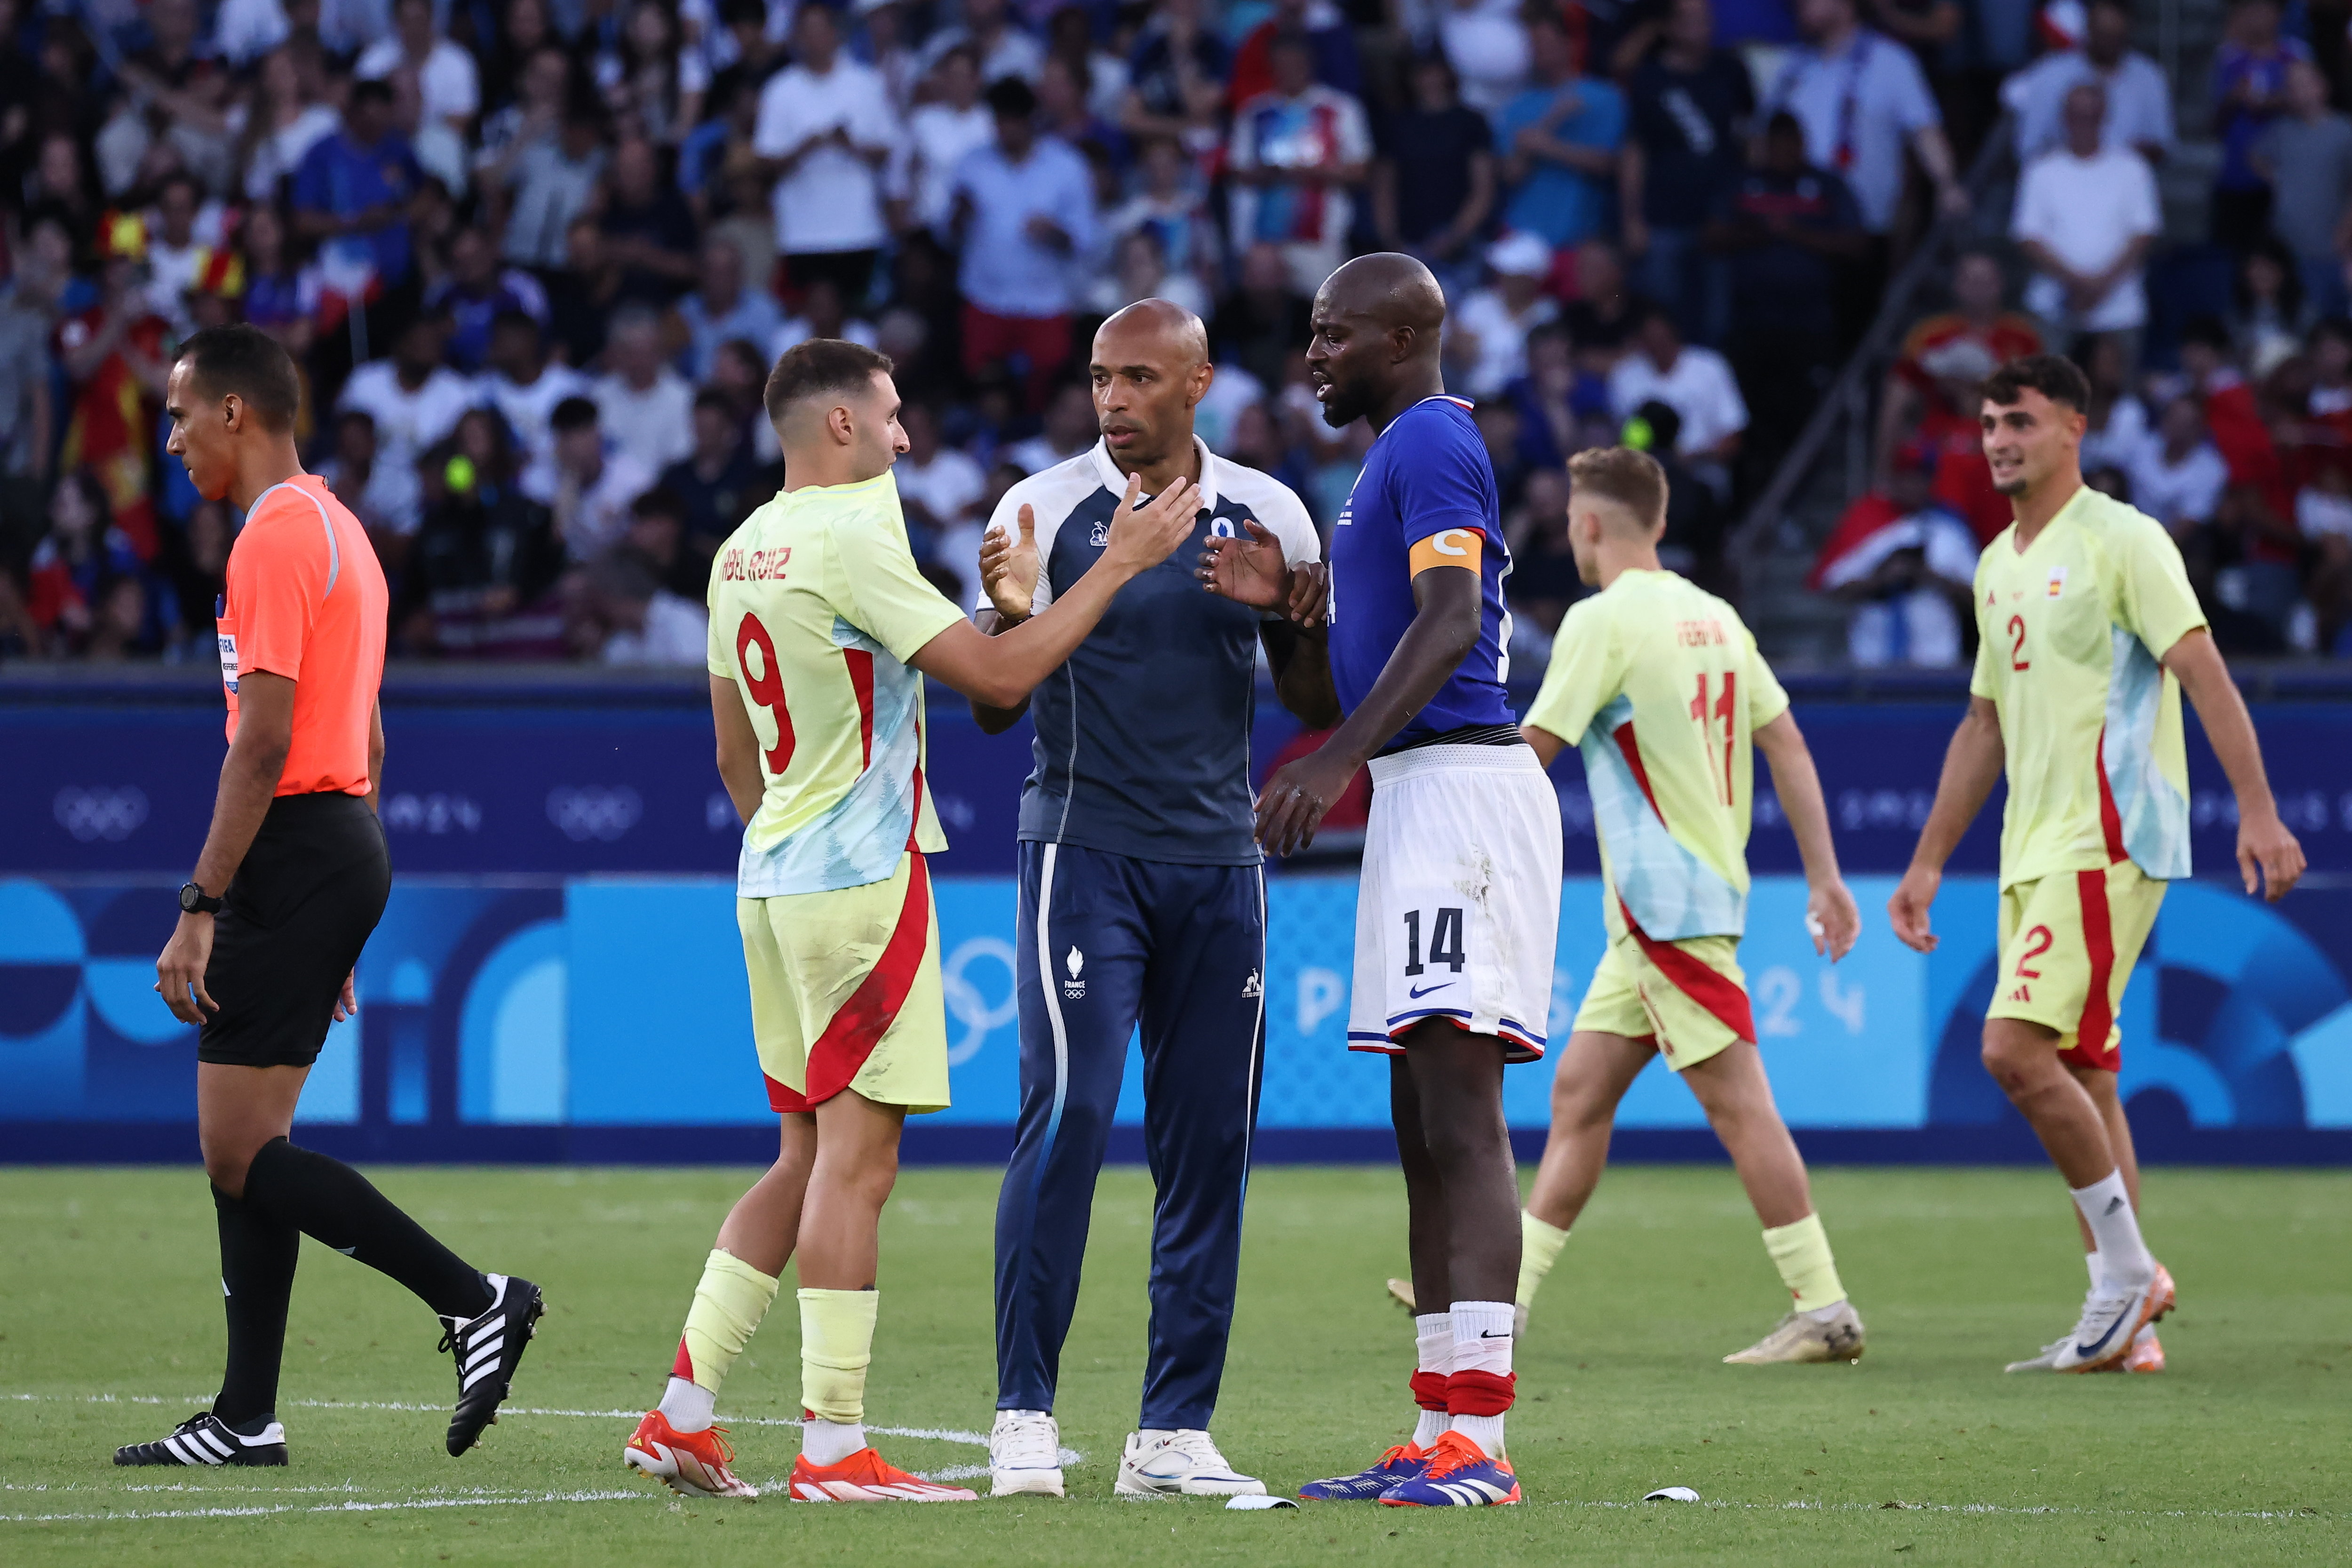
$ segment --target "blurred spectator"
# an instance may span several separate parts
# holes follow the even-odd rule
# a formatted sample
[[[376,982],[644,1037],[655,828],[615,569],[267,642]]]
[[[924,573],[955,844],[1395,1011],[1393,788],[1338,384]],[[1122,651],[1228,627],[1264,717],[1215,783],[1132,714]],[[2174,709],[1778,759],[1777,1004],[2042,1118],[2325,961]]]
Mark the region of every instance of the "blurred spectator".
[[[54,323],[54,290],[65,283],[68,243],[60,226],[51,222],[39,227],[18,259],[17,274],[0,298],[0,568],[18,563],[41,530],[47,484],[58,435],[48,344]]]
[[[565,563],[547,508],[522,493],[503,423],[488,409],[470,410],[428,463],[430,500],[403,575],[403,611],[396,623],[411,651],[452,654],[500,651],[502,644],[549,637],[551,627],[513,625],[510,617],[535,605],[552,589]]]
[[[1937,105],[1913,53],[1858,23],[1855,0],[1797,0],[1796,14],[1807,43],[1792,58],[1761,106],[1766,116],[1786,108],[1802,123],[1810,162],[1838,173],[1853,192],[1865,230],[1883,237],[1892,228],[1906,181],[1906,150],[1915,153],[1935,186],[1939,207],[1947,213],[1965,214],[1969,203],[1959,184]]]
[[[919,399],[905,404],[900,420],[909,446],[893,468],[908,521],[925,535],[917,552],[919,556],[932,553],[940,541],[972,521],[986,489],[986,479],[978,463],[964,452],[942,444],[937,408]]]
[[[520,268],[501,266],[496,237],[485,228],[460,228],[450,245],[448,273],[425,292],[425,309],[446,313],[451,326],[446,347],[451,363],[465,371],[478,371],[486,362],[494,323],[500,315],[515,311],[543,324],[550,311],[545,291],[534,277]]]
[[[2275,239],[2265,238],[2238,255],[2230,327],[2237,359],[2252,377],[2260,382],[2300,352],[2302,326],[2306,315],[2300,276],[2293,255]]]
[[[1459,79],[1462,100],[1481,114],[1496,111],[1526,86],[1531,68],[1531,50],[1522,6],[1517,0],[1445,0],[1439,11],[1437,36],[1443,57]]]
[[[382,459],[373,417],[361,409],[341,411],[335,422],[333,452],[317,470],[340,500],[357,516],[386,560],[396,560],[404,550],[406,538],[421,519],[423,500],[421,485],[414,465],[390,463]]]
[[[1527,372],[1505,389],[1521,416],[1521,449],[1526,462],[1534,468],[1561,468],[1567,458],[1589,444],[1582,437],[1587,426],[1597,420],[1607,426],[1612,416],[1606,381],[1585,374],[1577,364],[1571,337],[1563,327],[1555,324],[1537,328],[1527,335]]]
[[[2215,243],[2244,247],[2269,231],[2273,190],[2254,162],[2254,147],[2284,105],[2289,70],[2294,62],[2311,60],[2310,49],[2300,39],[2282,37],[2280,0],[2231,0],[2223,38],[2214,54],[2212,100],[2223,154],[2210,198],[2210,234]]]
[[[697,276],[698,229],[692,211],[673,181],[663,179],[661,153],[644,135],[625,135],[616,144],[604,190],[599,225],[605,258],[621,268],[620,298],[657,308],[667,305],[689,287]]]
[[[702,666],[707,656],[708,616],[704,607],[661,586],[657,574],[635,553],[613,553],[594,563],[586,579],[594,616],[604,632],[599,656],[604,664],[619,666]]]
[[[414,79],[424,116],[463,134],[481,107],[477,65],[471,54],[438,33],[433,0],[395,0],[392,7],[394,30],[362,51],[352,69],[359,80],[388,79],[404,74]]]
[[[502,253],[516,264],[545,269],[562,269],[570,259],[569,233],[589,204],[605,168],[607,156],[602,142],[600,111],[591,103],[573,101],[564,110],[559,131],[519,133],[504,156],[483,172],[484,184],[512,189]]]
[[[1737,53],[1713,46],[1714,18],[1710,0],[1674,0],[1667,12],[1660,44],[1636,68],[1628,86],[1628,133],[1620,156],[1619,186],[1625,248],[1637,261],[1642,291],[1672,310],[1686,339],[1711,345],[1720,343],[1728,327],[1726,271],[1703,247],[1703,232],[1742,168],[1741,141],[1755,109],[1754,89],[1746,65]]]
[[[1522,616],[1532,620],[1548,637],[1556,632],[1568,607],[1585,592],[1575,565],[1567,519],[1568,484],[1564,471],[1549,467],[1531,469],[1522,489],[1519,504],[1505,520],[1505,535],[1514,562],[1508,598],[1515,622]]]
[[[1492,284],[1471,294],[1449,318],[1446,347],[1448,364],[1463,370],[1458,384],[1465,395],[1476,399],[1493,398],[1527,370],[1527,342],[1529,332],[1558,319],[1559,303],[1542,290],[1553,261],[1548,247],[1533,234],[1513,234],[1487,247],[1484,257],[1494,276]]]
[[[2127,470],[2154,432],[2145,405],[2131,388],[2122,341],[2115,336],[2098,336],[2077,347],[2073,356],[2083,368],[2091,385],[2092,398],[2080,450],[2081,466],[2085,474],[2101,469]]]
[[[2295,59],[2287,68],[2284,95],[2285,112],[2264,128],[2248,151],[2249,163],[2275,191],[2270,228],[2293,258],[2305,299],[2313,313],[2323,318],[2343,315],[2348,305],[2345,270],[2352,251],[2352,211],[2347,211],[2347,197],[2352,197],[2352,119],[2330,108],[2326,80],[2313,63]]]
[[[2133,149],[2152,164],[2161,163],[2170,153],[2175,139],[2172,89],[2157,62],[2129,48],[2133,16],[2127,0],[2088,0],[2081,47],[2053,50],[2002,84],[2001,100],[2016,118],[2016,154],[2021,166],[2067,140],[2063,118],[2066,98],[2074,87],[2087,83],[2102,88],[2105,111],[2099,142],[2105,150]]]
[[[1191,155],[1213,154],[1221,143],[1221,112],[1225,79],[1231,69],[1231,50],[1203,16],[1206,0],[1162,0],[1141,26],[1129,65],[1129,88],[1119,118],[1130,136],[1174,138]]]
[[[658,473],[693,450],[691,411],[693,390],[667,363],[659,319],[643,306],[629,306],[615,314],[610,329],[606,356],[609,372],[597,381],[593,393],[604,435],[648,473]]]
[[[1824,545],[1808,580],[1808,586],[1853,605],[1847,627],[1847,657],[1857,668],[1956,668],[1963,663],[1969,650],[1974,574],[1980,547],[1968,526],[1928,497],[1925,476],[1914,468],[1897,470],[1890,492],[1868,492],[1853,502]]]
[[[2347,627],[2352,627],[2352,474],[2344,454],[2337,453],[2315,467],[2297,495],[2296,525],[2314,558],[2305,595],[2315,615],[2314,643],[2320,650],[2343,658]]]
[[[677,498],[681,511],[681,536],[677,562],[668,585],[698,602],[707,597],[709,568],[719,547],[757,505],[769,499],[759,491],[759,471],[744,437],[740,416],[730,395],[717,388],[705,388],[695,395],[692,419],[694,445],[691,454],[660,473],[659,487]],[[906,478],[901,474],[898,481],[903,497]]]
[[[151,486],[148,450],[163,395],[167,366],[163,357],[168,324],[151,310],[138,270],[139,226],[116,224],[106,233],[95,302],[85,294],[78,310],[70,295],[55,340],[63,372],[73,385],[70,410],[59,459],[62,466],[85,468],[103,485],[115,526],[123,531],[142,560],[153,559],[159,545]]]
[[[176,600],[176,610],[168,617],[177,622],[179,643],[168,655],[174,659],[201,663],[217,660],[215,610],[225,591],[226,563],[236,536],[229,509],[226,501],[205,501],[194,508],[185,529],[167,552],[170,592]]]
[[[136,581],[143,566],[133,541],[115,525],[106,489],[89,473],[77,470],[61,475],[48,506],[49,531],[33,552],[27,574],[25,610],[44,650],[55,655],[79,654],[98,630],[106,587],[116,579]]]
[[[1197,315],[1204,315],[1213,308],[1206,293],[1193,276],[1168,271],[1157,230],[1144,226],[1124,235],[1115,243],[1113,268],[1095,284],[1087,299],[1092,310],[1106,316],[1139,300],[1164,297]]]
[[[1364,110],[1355,97],[1314,79],[1315,52],[1307,34],[1286,31],[1269,42],[1272,88],[1244,101],[1235,115],[1226,165],[1232,186],[1231,228],[1236,245],[1273,244],[1280,247],[1295,290],[1310,295],[1344,258],[1354,208],[1349,189],[1362,183],[1371,149]]]
[[[1922,318],[1908,332],[1882,392],[1874,467],[1880,487],[1885,488],[1896,444],[1916,425],[1930,446],[1940,442],[1946,426],[1957,426],[1957,441],[1979,444],[1975,383],[2002,363],[2042,352],[2042,335],[2028,318],[2004,309],[2005,281],[2000,260],[1989,250],[1964,249],[1954,259],[1949,275],[1954,308]],[[1927,366],[1927,360],[1958,342],[1973,346],[1968,365],[1950,364],[1948,354],[1938,360],[1948,370],[1942,376]],[[2001,500],[1995,532],[2009,521],[2006,502]]]
[[[635,0],[627,5],[619,35],[595,59],[594,77],[614,114],[631,120],[639,134],[658,144],[673,148],[697,125],[710,82],[710,70],[702,51],[682,47],[677,16],[664,0]]]
[[[2142,279],[2144,260],[2162,225],[2156,183],[2145,160],[2129,149],[2103,149],[2099,142],[2105,99],[2099,87],[2086,83],[2069,89],[2063,112],[2067,142],[2035,159],[2021,175],[2011,234],[2036,272],[2025,293],[2027,307],[2061,339],[2080,332],[2137,331],[2147,317]]]
[[[194,331],[188,297],[211,255],[210,247],[198,242],[194,230],[201,199],[199,186],[194,177],[183,171],[167,175],[157,189],[155,206],[156,221],[146,226],[149,308],[170,322],[176,336],[184,336]]]
[[[991,85],[1007,78],[1017,78],[1033,86],[1045,60],[1045,50],[1038,39],[1011,21],[1011,0],[961,0],[962,24],[939,27],[924,48],[925,68],[935,67],[948,50],[968,45],[978,55],[981,80]]]
[[[1579,77],[1575,45],[1557,15],[1538,13],[1528,24],[1534,85],[1504,104],[1495,116],[1496,149],[1503,161],[1503,224],[1537,235],[1555,249],[1570,247],[1605,228],[1610,215],[1609,183],[1616,175],[1626,121],[1625,101],[1614,85],[1603,79]]]
[[[761,93],[753,147],[777,175],[773,196],[777,244],[795,289],[821,276],[831,279],[851,301],[865,298],[877,251],[888,237],[881,205],[880,169],[896,150],[900,130],[879,74],[843,54],[835,15],[824,5],[804,5],[794,15],[795,63],[769,79]]]
[[[1047,58],[1059,60],[1084,87],[1088,114],[1101,121],[1113,124],[1119,119],[1129,86],[1128,63],[1119,56],[1097,47],[1094,15],[1087,5],[1072,1],[1054,10],[1047,26]]]
[[[584,213],[573,218],[565,232],[566,265],[551,273],[549,300],[551,342],[565,363],[585,371],[603,355],[611,315],[621,302],[622,268],[606,252],[598,221]]]
[[[281,184],[293,176],[310,149],[336,131],[341,120],[335,110],[314,95],[315,66],[304,69],[292,47],[272,47],[260,62],[240,137],[240,150],[245,162],[243,191],[252,200],[265,203],[278,200]]]
[[[504,173],[509,162],[526,146],[555,140],[562,133],[568,104],[572,100],[573,69],[571,57],[561,47],[546,42],[517,54],[520,68],[511,82],[514,99],[481,119],[480,145],[474,161],[486,194],[495,201],[504,201]],[[531,14],[536,0],[517,0],[525,15]],[[517,6],[509,5],[510,22]]]
[[[1733,329],[1727,346],[1747,405],[1758,414],[1752,435],[1767,465],[1795,442],[1834,372],[1838,319],[1835,293],[1843,265],[1861,260],[1870,246],[1852,195],[1835,173],[1808,165],[1802,127],[1785,110],[1774,114],[1765,132],[1761,163],[1739,177],[1719,200],[1707,238],[1727,259]]]
[[[945,234],[951,216],[955,174],[965,157],[994,140],[993,116],[981,99],[982,85],[976,50],[968,42],[947,50],[934,69],[935,96],[911,111],[892,178],[893,189],[904,210],[903,226],[913,226]]]
[[[1099,435],[1089,386],[1076,383],[1065,385],[1055,394],[1044,417],[1043,427],[1037,435],[1005,448],[999,460],[1020,468],[1026,474],[1035,474],[1089,450],[1096,443]]]
[[[575,562],[593,561],[625,533],[630,505],[653,484],[654,474],[629,454],[608,442],[600,426],[597,405],[586,397],[573,397],[558,404],[551,416],[555,445],[555,484],[545,500],[551,510],[553,525],[569,558]]]
[[[425,452],[449,434],[476,396],[465,379],[441,363],[448,324],[446,317],[428,311],[414,320],[394,342],[392,358],[360,364],[345,383],[337,406],[366,413],[373,419],[378,462],[398,469],[410,469]],[[420,519],[412,506],[386,515],[381,521],[398,534],[413,533]]]
[[[708,375],[719,345],[730,338],[741,338],[766,344],[783,326],[783,314],[765,288],[746,288],[743,260],[738,243],[729,235],[714,233],[705,238],[701,247],[698,289],[678,300],[676,310],[688,339],[678,362],[688,378],[698,382]]]
[[[1565,317],[1583,369],[1604,377],[1624,348],[1637,320],[1641,300],[1626,285],[1622,257],[1608,241],[1595,237],[1585,240],[1567,258],[1568,304]],[[1556,261],[1555,279],[1562,271]]]
[[[1254,99],[1267,93],[1280,91],[1280,71],[1274,59],[1276,41],[1285,36],[1304,36],[1309,53],[1308,72],[1311,81],[1352,99],[1360,96],[1365,85],[1355,37],[1340,10],[1328,0],[1274,0],[1272,14],[1244,36],[1234,55],[1225,89],[1225,103],[1238,112]]]
[[[1433,268],[1453,300],[1475,279],[1474,241],[1485,230],[1496,206],[1496,174],[1490,125],[1483,114],[1459,101],[1454,68],[1442,57],[1423,56],[1409,68],[1410,107],[1380,118],[1371,188],[1374,229],[1384,247],[1410,252]]]
[[[800,312],[785,319],[767,342],[767,358],[772,363],[795,345],[811,338],[844,339],[874,348],[878,341],[873,322],[848,317],[840,289],[828,279],[819,279],[803,291]]]
[[[1072,352],[1070,314],[1075,307],[1074,264],[1090,253],[1097,241],[1092,179],[1084,160],[1066,144],[1037,136],[1035,96],[1026,84],[1015,79],[997,81],[986,95],[996,126],[996,143],[969,154],[955,174],[952,229],[963,249],[960,272],[963,368],[969,376],[1008,373],[1024,381],[1030,407],[1040,407]]]
[[[551,418],[555,406],[569,398],[587,395],[591,385],[585,377],[567,365],[549,362],[541,324],[523,311],[502,312],[493,322],[485,372],[474,380],[475,401],[494,409],[505,420],[518,455],[517,478],[543,500],[554,481],[554,441]]]
[[[1722,498],[1729,493],[1727,465],[1736,458],[1749,416],[1727,362],[1714,350],[1683,342],[1671,313],[1659,306],[1646,307],[1631,338],[1630,351],[1617,363],[1608,382],[1612,409],[1621,419],[1633,417],[1643,405],[1655,400],[1674,409],[1681,427],[1670,448]]]
[[[293,195],[297,229],[304,237],[320,242],[320,254],[339,291],[357,297],[371,278],[392,289],[408,279],[412,258],[407,209],[425,178],[407,141],[392,129],[393,89],[383,80],[362,80],[351,86],[341,130],[319,141],[304,157],[295,174]]]
[[[2143,443],[2125,466],[2134,505],[2178,534],[2212,521],[2230,478],[2228,466],[2209,437],[2200,399],[2191,395],[2175,397],[2164,409],[2154,439]]]
[[[1235,369],[1247,373],[1259,389],[1280,384],[1291,358],[1306,349],[1310,336],[1311,307],[1309,298],[1295,290],[1280,248],[1268,242],[1251,246],[1243,256],[1238,287],[1220,308],[1210,327],[1211,341],[1222,374]]]
[[[1219,249],[1215,221],[1196,179],[1192,163],[1175,139],[1159,136],[1144,143],[1139,162],[1139,190],[1105,216],[1102,228],[1117,242],[1136,232],[1149,230],[1158,241],[1162,261],[1173,272],[1205,278],[1216,278]]]

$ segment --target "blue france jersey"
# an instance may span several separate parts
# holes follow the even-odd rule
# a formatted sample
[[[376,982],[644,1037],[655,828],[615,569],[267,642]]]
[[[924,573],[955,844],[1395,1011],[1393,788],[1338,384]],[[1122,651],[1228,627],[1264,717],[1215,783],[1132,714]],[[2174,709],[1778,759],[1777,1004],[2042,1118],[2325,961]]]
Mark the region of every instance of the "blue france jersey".
[[[1491,464],[1466,401],[1441,395],[1424,400],[1401,414],[1374,442],[1333,532],[1330,548],[1331,585],[1329,656],[1337,695],[1344,710],[1352,712],[1367,696],[1416,615],[1409,555],[1413,545],[1450,529],[1474,530],[1483,536],[1481,628],[1477,643],[1435,695],[1391,742],[1389,750],[1402,749],[1462,728],[1513,723],[1506,694],[1510,623],[1502,588],[1511,563],[1500,524],[1498,497]]]
[[[1253,520],[1278,541],[1288,563],[1319,559],[1319,541],[1303,505],[1287,487],[1258,471],[1215,457],[1195,437],[1202,466],[1200,510],[1192,536],[1166,561],[1123,585],[1092,634],[1032,695],[1035,767],[1023,788],[1017,832],[1021,840],[1076,846],[1148,860],[1196,865],[1257,865],[1249,750],[1261,613],[1207,593],[1193,575],[1205,538],[1237,534]],[[1041,572],[1034,605],[1041,610],[1098,559],[1127,481],[1101,443],[1013,487],[995,509],[989,529],[1016,531],[1021,505],[1034,506]]]

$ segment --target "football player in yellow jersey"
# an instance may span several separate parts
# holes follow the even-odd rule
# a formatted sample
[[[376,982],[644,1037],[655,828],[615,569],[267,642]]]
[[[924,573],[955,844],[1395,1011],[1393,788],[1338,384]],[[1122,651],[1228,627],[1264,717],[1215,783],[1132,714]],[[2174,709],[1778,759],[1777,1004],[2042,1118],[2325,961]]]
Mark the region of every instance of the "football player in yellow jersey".
[[[688,1495],[752,1498],[712,1416],[717,1389],[773,1300],[784,1263],[798,1254],[804,1442],[788,1484],[791,1497],[806,1501],[971,1500],[971,1490],[929,1483],[887,1465],[865,1441],[862,1402],[876,1321],[878,1215],[893,1184],[904,1116],[948,1105],[948,1068],[937,929],[925,857],[947,847],[923,778],[923,675],[991,707],[1015,707],[1087,637],[1121,585],[1170,556],[1195,527],[1197,489],[1181,480],[1141,508],[1132,479],[1099,559],[1046,610],[997,637],[984,635],[918,573],[888,469],[906,447],[889,359],[852,342],[814,339],[787,352],[770,376],[764,402],[786,458],[786,487],[729,539],[712,574],[709,664],[719,773],[746,827],[739,865],[738,906],[760,1061],[781,1126],[780,1158],[731,1209],[708,1258],[661,1401],[627,1441],[625,1461]]]
[[[1865,1330],[1847,1299],[1810,1194],[1806,1169],[1771,1098],[1736,950],[1745,921],[1753,751],[1765,753],[1809,877],[1808,924],[1818,950],[1842,959],[1860,930],[1855,905],[1839,873],[1820,782],[1784,693],[1733,608],[1659,564],[1655,545],[1665,526],[1667,479],[1648,453],[1620,447],[1586,451],[1570,459],[1570,534],[1580,579],[1601,590],[1570,610],[1523,732],[1547,766],[1566,744],[1581,750],[1602,856],[1609,949],[1585,994],[1554,1079],[1552,1131],[1524,1212],[1518,1302],[1523,1313],[1601,1176],[1616,1107],[1640,1071],[1660,1054],[1698,1098],[1764,1225],[1764,1243],[1793,1299],[1793,1308],[1761,1342],[1724,1358],[1734,1363],[1850,1362],[1863,1353]]]
[[[2174,1285],[2140,1235],[2137,1165],[2116,1083],[2121,1038],[2116,1022],[2126,983],[2169,880],[2190,874],[2188,784],[2179,697],[2186,690],[2231,784],[2240,812],[2237,855],[2246,890],[2281,899],[2303,874],[2305,855],[2276,811],[2250,716],[2210,637],[2172,539],[2156,521],[2084,485],[2078,459],[2090,390],[2084,374],[2063,357],[2045,355],[2011,361],[1982,387],[1982,438],[1996,486],[2011,499],[2014,521],[1984,550],[1973,588],[1980,638],[1969,709],[1949,746],[1932,811],[1888,910],[1897,936],[1920,952],[1936,949],[1928,914],[1946,860],[2005,769],[2009,791],[2001,837],[2000,958],[1981,1047],[1986,1067],[2034,1131],[2073,1193],[2086,1244],[2091,1286],[2075,1329],[2009,1371],[2083,1372],[2162,1367],[2151,1325],[2173,1306]]]

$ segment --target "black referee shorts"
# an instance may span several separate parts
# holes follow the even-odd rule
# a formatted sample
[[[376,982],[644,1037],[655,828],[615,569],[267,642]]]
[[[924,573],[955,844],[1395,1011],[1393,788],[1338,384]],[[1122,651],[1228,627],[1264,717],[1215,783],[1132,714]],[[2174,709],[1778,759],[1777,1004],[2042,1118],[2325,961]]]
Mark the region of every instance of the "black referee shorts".
[[[392,879],[383,828],[362,797],[331,792],[277,797],[225,895],[204,986],[219,1007],[200,1028],[198,1060],[240,1066],[311,1065],[321,1049],[344,981],[384,910]]]

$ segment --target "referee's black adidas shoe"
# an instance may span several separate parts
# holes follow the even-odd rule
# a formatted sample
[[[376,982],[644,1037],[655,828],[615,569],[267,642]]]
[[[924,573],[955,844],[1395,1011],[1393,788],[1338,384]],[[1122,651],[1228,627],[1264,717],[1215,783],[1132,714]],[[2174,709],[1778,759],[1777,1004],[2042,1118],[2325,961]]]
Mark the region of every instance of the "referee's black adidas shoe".
[[[276,1420],[268,1421],[255,1436],[241,1435],[207,1411],[190,1416],[162,1440],[118,1447],[113,1461],[116,1466],[281,1467],[289,1463],[285,1430]]]
[[[494,1294],[491,1306],[479,1315],[465,1320],[444,1318],[445,1333],[437,1349],[454,1352],[460,1392],[446,1436],[447,1453],[460,1457],[476,1444],[484,1426],[495,1421],[499,1406],[509,1395],[511,1378],[545,1309],[540,1288],[526,1279],[488,1273],[483,1277]]]

